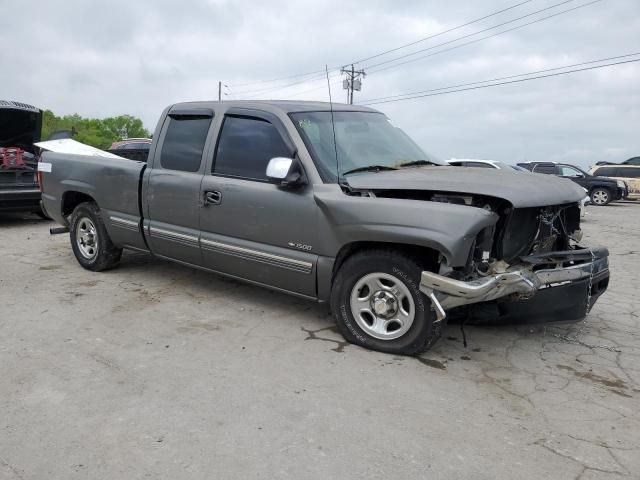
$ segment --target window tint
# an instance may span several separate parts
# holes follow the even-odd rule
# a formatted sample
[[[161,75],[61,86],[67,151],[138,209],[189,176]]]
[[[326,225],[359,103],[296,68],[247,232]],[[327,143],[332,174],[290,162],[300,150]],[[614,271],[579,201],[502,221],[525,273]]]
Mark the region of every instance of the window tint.
[[[129,143],[124,145],[120,147],[121,149],[134,150],[149,150],[150,148],[150,143],[140,142],[136,142],[132,143]]]
[[[200,167],[204,146],[211,121],[210,117],[179,116],[181,117],[170,117],[169,124],[163,143],[160,161],[162,167],[166,169],[194,172],[198,171]]]
[[[225,118],[217,149],[213,174],[225,175],[260,180],[266,180],[266,170],[269,160],[276,157],[290,157],[291,153],[276,128],[269,122],[254,118],[229,116]]]
[[[594,173],[595,176],[615,176],[617,168],[613,167],[599,167]]]
[[[640,167],[638,168],[621,168],[617,169],[617,177],[630,178],[640,178]]]
[[[556,167],[555,165],[551,165],[539,164],[540,165],[535,165],[533,172],[538,173],[555,175],[557,172]]]
[[[578,177],[582,176],[582,173],[575,168],[570,166],[563,165],[559,167],[560,169],[560,174],[561,176],[572,177]]]

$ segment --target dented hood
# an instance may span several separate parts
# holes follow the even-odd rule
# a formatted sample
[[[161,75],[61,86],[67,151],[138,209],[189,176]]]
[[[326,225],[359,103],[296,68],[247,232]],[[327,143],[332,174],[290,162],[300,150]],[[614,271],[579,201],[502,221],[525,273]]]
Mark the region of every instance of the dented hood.
[[[397,170],[348,175],[346,180],[352,188],[360,190],[420,190],[455,193],[463,193],[490,196],[505,199],[517,208],[544,206],[578,202],[585,197],[584,190],[572,181],[550,175],[494,169],[445,166],[424,166],[420,167],[409,167]]]

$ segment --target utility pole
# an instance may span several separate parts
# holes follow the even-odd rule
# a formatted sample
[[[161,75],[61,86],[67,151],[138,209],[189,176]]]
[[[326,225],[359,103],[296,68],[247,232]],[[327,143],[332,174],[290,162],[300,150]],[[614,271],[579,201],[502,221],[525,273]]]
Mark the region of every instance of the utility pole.
[[[365,70],[355,70],[354,64],[351,64],[350,68],[345,67],[341,68],[341,73],[347,75],[347,78],[343,80],[343,89],[347,90],[348,95],[347,99],[349,104],[353,104],[354,96],[354,91],[361,91],[362,87],[362,80],[366,75]]]
[[[218,83],[218,101],[221,101],[222,89],[222,83],[220,80]]]

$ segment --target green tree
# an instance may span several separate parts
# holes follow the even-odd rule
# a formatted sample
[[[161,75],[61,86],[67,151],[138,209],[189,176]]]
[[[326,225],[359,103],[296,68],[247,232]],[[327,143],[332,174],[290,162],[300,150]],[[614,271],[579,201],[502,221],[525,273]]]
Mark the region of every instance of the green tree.
[[[127,138],[146,138],[150,136],[149,131],[145,129],[140,119],[130,115],[123,115],[99,119],[82,117],[76,114],[59,117],[49,110],[45,110],[43,114],[42,127],[42,137],[45,141],[53,132],[60,130],[72,130],[74,134],[73,138],[78,141],[102,149],[108,149],[113,142]]]

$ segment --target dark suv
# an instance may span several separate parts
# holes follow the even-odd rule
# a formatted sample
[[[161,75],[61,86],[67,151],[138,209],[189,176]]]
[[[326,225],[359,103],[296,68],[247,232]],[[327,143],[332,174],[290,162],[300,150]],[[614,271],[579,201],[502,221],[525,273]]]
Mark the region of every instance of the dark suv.
[[[38,108],[19,102],[0,100],[0,211],[31,211],[40,215],[45,216],[40,207],[41,194],[38,186],[36,172],[37,161],[34,143],[40,141],[42,117],[42,112]]]
[[[587,190],[593,204],[600,206],[606,205],[613,201],[621,200],[628,195],[628,188],[624,181],[612,179],[605,177],[594,176],[573,165],[567,164],[560,164],[553,162],[526,162],[517,164],[532,172],[553,175],[569,179],[578,184]]]

